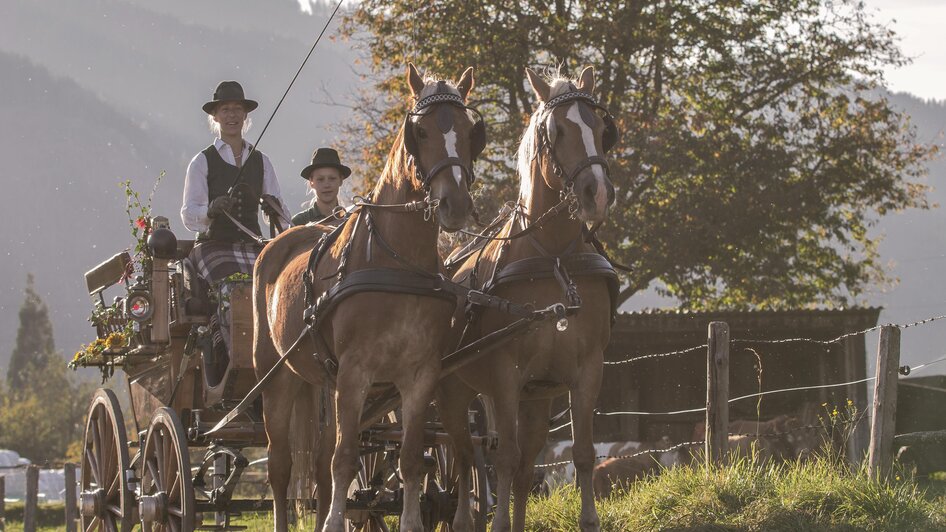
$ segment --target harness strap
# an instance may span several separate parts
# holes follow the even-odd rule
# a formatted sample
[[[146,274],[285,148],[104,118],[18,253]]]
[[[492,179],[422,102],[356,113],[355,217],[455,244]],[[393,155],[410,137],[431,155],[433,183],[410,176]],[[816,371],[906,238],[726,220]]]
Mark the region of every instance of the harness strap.
[[[585,238],[585,242],[590,243],[600,255],[601,255],[616,269],[626,272],[631,272],[634,270],[629,266],[625,265],[612,259],[606,251],[601,241],[597,237],[593,229],[587,232],[587,236]]]
[[[236,227],[246,234],[255,241],[261,245],[265,245],[266,241],[262,237],[251,230],[239,221],[227,211],[222,211],[224,215],[234,223]]]
[[[558,281],[566,286],[571,282],[571,277],[604,277],[607,282],[611,300],[611,308],[612,318],[616,315],[619,287],[619,281],[613,265],[603,256],[596,253],[575,253],[559,257],[531,257],[515,261],[502,268],[494,275],[489,287],[490,291],[503,284],[515,282],[530,282],[536,279],[544,279],[555,278],[564,274]]]
[[[473,175],[469,167],[458,157],[446,157],[434,165],[426,174],[420,169],[419,164],[414,166],[420,174],[425,187],[429,187],[432,180],[438,173],[449,167],[459,167],[468,183],[472,183]]]
[[[270,221],[270,234],[272,239],[291,225],[291,222],[285,218],[281,208],[277,203],[274,197],[270,195],[263,195],[260,199],[261,206],[266,213]],[[282,222],[286,222],[285,229]]]

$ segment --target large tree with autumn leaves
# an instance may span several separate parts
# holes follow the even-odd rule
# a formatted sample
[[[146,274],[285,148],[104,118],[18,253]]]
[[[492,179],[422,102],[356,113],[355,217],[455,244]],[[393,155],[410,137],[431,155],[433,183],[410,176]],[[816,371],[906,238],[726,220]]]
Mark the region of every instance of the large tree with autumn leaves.
[[[492,213],[502,201],[516,199],[515,148],[536,102],[524,78],[524,67],[554,69],[573,76],[586,64],[596,67],[597,97],[614,114],[622,133],[612,157],[612,177],[619,192],[609,222],[598,231],[612,256],[634,269],[623,277],[622,301],[654,282],[688,308],[776,308],[849,304],[871,286],[886,280],[870,229],[887,211],[925,207],[924,164],[934,148],[917,142],[908,121],[884,98],[882,69],[906,63],[892,31],[872,20],[861,3],[847,0],[778,0],[486,1],[436,0],[428,2],[365,0],[346,16],[342,33],[364,45],[369,86],[360,94],[353,120],[341,128],[344,142],[365,176],[377,175],[409,103],[402,73],[408,60],[442,77],[457,76],[465,66],[475,66],[477,84],[470,103],[482,110],[489,126],[490,144],[479,163],[479,210]]]

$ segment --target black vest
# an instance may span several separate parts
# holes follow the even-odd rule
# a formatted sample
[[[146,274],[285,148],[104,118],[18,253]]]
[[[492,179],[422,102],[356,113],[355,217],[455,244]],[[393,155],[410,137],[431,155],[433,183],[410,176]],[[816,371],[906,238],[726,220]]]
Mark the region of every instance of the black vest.
[[[263,162],[261,154],[254,150],[245,162],[239,184],[235,188],[233,196],[236,201],[229,213],[246,227],[256,234],[262,235],[258,219],[259,202],[262,194]],[[205,155],[208,165],[207,183],[208,187],[208,204],[218,197],[227,195],[229,189],[240,172],[239,168],[224,161],[213,144],[201,152]],[[208,231],[198,235],[197,241],[213,240],[229,242],[252,241],[250,237],[236,226],[228,217],[222,215],[211,219]]]

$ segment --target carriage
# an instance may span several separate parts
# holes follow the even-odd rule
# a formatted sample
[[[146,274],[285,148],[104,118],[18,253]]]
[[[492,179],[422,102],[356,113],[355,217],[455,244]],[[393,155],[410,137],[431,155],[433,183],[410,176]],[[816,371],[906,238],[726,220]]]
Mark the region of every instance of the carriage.
[[[243,450],[267,444],[276,528],[284,531],[290,433],[284,418],[296,403],[291,388],[303,380],[323,394],[309,403],[308,422],[339,429],[332,459],[331,506],[325,513],[322,480],[317,501],[306,488],[296,498],[317,507],[327,529],[387,530],[383,515],[401,513],[401,529],[428,530],[443,527],[484,530],[494,500],[484,455],[495,447],[495,529],[508,528],[511,496],[515,490],[514,528],[521,530],[534,459],[548,432],[548,410],[554,396],[570,392],[583,530],[599,529],[590,488],[593,455],[591,424],[617,286],[616,274],[586,222],[601,223],[614,196],[604,153],[615,143],[617,132],[610,114],[593,100],[594,72],[586,67],[577,84],[559,78],[554,87],[527,71],[543,106],[534,114],[520,150],[520,178],[529,182],[519,202],[452,258],[453,274],[446,276],[436,248],[440,228],[459,230],[471,216],[472,161],[485,147],[485,127],[477,111],[464,103],[474,81],[468,68],[454,88],[442,80],[423,80],[412,64],[407,77],[415,100],[370,201],[363,198],[352,206],[353,219],[318,240],[309,236],[317,227],[292,228],[266,246],[256,262],[255,281],[235,275],[212,287],[202,286],[187,258],[195,243],[175,238],[165,218],[153,218],[138,277],[130,281],[131,256],[121,252],[86,274],[89,292],[98,302],[93,317],[100,347],[77,365],[101,367],[106,375],[120,366],[128,377],[134,437],[127,439],[123,411],[113,391],[100,390],[92,400],[85,433],[81,474],[81,513],[85,529],[129,529],[134,522],[169,530],[228,529],[233,514],[261,503],[235,498],[235,487],[248,463]],[[207,316],[213,306],[230,306],[228,351],[220,353],[211,339],[222,331]],[[398,339],[384,349],[365,328],[366,313],[375,317],[371,327]],[[102,291],[124,281],[126,293],[107,307]],[[485,364],[470,364],[501,346],[510,348]],[[586,142],[555,144],[567,129]],[[527,429],[517,429],[515,418],[527,411]],[[539,328],[546,331],[525,341],[521,334]],[[213,524],[201,522],[196,516],[214,513]],[[431,412],[436,388],[440,420]],[[493,274],[478,278],[479,266],[486,265]],[[329,339],[321,326],[331,313]],[[477,393],[499,398],[494,407]],[[325,389],[335,388],[334,410]],[[287,363],[291,353],[310,354]],[[456,351],[440,350],[455,340]]]
[[[96,306],[92,319],[99,341],[108,346],[77,365],[100,368],[106,376],[121,368],[127,378],[129,410],[125,411],[115,391],[103,387],[94,394],[88,411],[81,462],[80,506],[83,529],[129,530],[137,523],[170,530],[232,529],[231,520],[242,511],[268,511],[271,500],[236,498],[234,492],[250,461],[244,455],[245,449],[267,446],[258,401],[210,436],[207,432],[246,397],[257,381],[252,358],[253,327],[251,281],[245,276],[232,276],[216,287],[200,286],[186,259],[194,241],[175,239],[164,217],[154,217],[151,237],[137,276],[128,275],[134,266],[128,250],[117,254],[86,273],[86,284]],[[362,469],[349,492],[348,517],[355,529],[384,530],[383,516],[400,513],[401,503],[396,469],[400,435],[396,401],[382,385],[374,392],[376,416],[362,427]],[[425,432],[427,479],[421,506],[430,529],[451,520],[457,497],[449,439],[437,422],[432,410]],[[477,505],[478,524],[483,530],[490,501],[484,451],[496,440],[488,435],[486,410],[481,405],[469,415],[477,447],[474,495]],[[230,352],[223,357],[213,351],[207,307],[213,303],[231,308]],[[104,292],[115,285],[124,290],[110,305],[105,303]],[[301,503],[313,509],[316,501],[304,497]]]

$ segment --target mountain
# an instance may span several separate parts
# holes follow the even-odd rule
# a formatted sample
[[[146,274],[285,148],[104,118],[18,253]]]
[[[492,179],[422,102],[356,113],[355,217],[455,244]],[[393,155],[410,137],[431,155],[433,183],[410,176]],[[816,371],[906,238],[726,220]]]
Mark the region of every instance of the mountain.
[[[884,238],[879,245],[879,252],[891,276],[898,279],[897,285],[883,292],[872,294],[868,300],[870,304],[885,307],[880,317],[880,323],[910,323],[932,317],[946,314],[946,283],[942,279],[942,272],[946,266],[946,156],[943,133],[946,126],[946,102],[923,100],[909,94],[897,93],[887,96],[892,104],[910,116],[912,123],[916,126],[917,140],[938,145],[941,151],[928,164],[926,183],[931,189],[927,197],[932,208],[925,210],[911,210],[891,214],[881,219],[877,226],[877,233]],[[902,359],[912,365],[945,355],[943,346],[944,329],[943,322],[934,322],[923,326],[905,330],[902,335]],[[935,368],[940,373],[944,372],[943,368]]]
[[[153,195],[153,213],[168,216],[177,235],[187,237],[179,216],[184,171],[190,158],[213,140],[201,108],[221,79],[237,79],[261,106],[250,115],[255,123],[246,138],[255,143],[328,15],[317,5],[313,15],[304,15],[295,0],[264,2],[232,0],[222,10],[218,4],[179,1],[63,0],[8,0],[0,4],[0,18],[8,21],[0,35],[0,71],[4,72],[0,117],[4,126],[4,141],[0,145],[6,193],[0,195],[0,207],[7,221],[0,229],[5,258],[0,263],[0,273],[6,281],[0,291],[0,308],[8,318],[0,321],[0,370],[4,368],[15,341],[17,318],[28,271],[36,276],[36,287],[50,308],[58,348],[67,356],[93,335],[86,320],[91,309],[83,273],[133,243],[120,182],[128,178],[146,199],[160,172],[167,171]],[[329,38],[330,31],[319,45],[258,144],[274,163],[289,208],[299,208],[306,187],[297,172],[308,163],[314,146],[330,144],[334,136],[328,125],[344,120],[346,110],[321,104],[326,90],[342,101],[358,82],[352,69],[355,53]]]
[[[91,330],[86,320],[90,308],[82,274],[87,269],[130,244],[130,230],[120,180],[129,179],[147,195],[154,177],[168,161],[178,161],[183,146],[172,133],[157,127],[145,129],[70,80],[57,77],[24,58],[0,52],[0,71],[4,72],[4,96],[0,101],[0,123],[4,124],[5,140],[0,145],[0,157],[4,162],[0,211],[6,221],[0,231],[0,248],[5,253],[0,265],[0,278],[5,280],[0,291],[0,312],[9,319],[0,320],[0,366],[5,366],[13,345],[18,324],[17,317],[28,273],[35,274],[36,288],[49,307],[58,349],[71,354],[81,341],[88,341]],[[155,202],[170,205],[170,197],[163,194]]]

